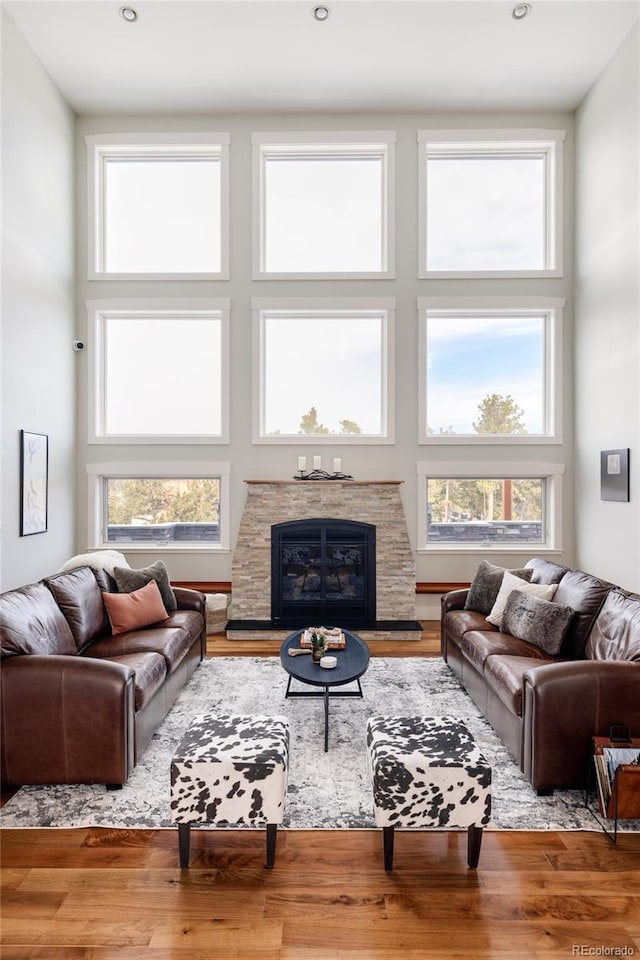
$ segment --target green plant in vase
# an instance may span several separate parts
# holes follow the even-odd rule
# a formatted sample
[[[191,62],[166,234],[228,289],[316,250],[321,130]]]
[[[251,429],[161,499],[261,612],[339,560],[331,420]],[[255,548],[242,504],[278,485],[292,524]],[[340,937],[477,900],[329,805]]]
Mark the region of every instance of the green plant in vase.
[[[319,663],[325,652],[327,641],[326,634],[320,629],[316,628],[312,628],[309,632],[308,636],[312,646],[312,658],[314,663]]]

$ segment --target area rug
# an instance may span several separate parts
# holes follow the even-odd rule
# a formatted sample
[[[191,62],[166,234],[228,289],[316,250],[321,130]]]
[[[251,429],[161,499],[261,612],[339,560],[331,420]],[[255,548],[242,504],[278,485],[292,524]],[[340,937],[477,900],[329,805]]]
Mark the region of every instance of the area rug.
[[[596,830],[600,827],[585,807],[581,791],[558,791],[551,797],[538,797],[519,771],[506,749],[441,658],[372,658],[362,681],[364,699],[338,699],[330,703],[329,752],[323,752],[323,703],[321,699],[285,699],[286,676],[277,658],[226,657],[204,660],[174,704],[122,790],[110,792],[102,785],[23,786],[0,812],[0,825],[5,828],[54,827],[171,828],[169,804],[169,776],[171,757],[193,717],[201,713],[288,715],[291,729],[290,778],[284,827],[295,829],[374,828],[372,794],[366,766],[365,721],[372,714],[463,717],[493,769],[493,808],[490,829],[529,830]]]

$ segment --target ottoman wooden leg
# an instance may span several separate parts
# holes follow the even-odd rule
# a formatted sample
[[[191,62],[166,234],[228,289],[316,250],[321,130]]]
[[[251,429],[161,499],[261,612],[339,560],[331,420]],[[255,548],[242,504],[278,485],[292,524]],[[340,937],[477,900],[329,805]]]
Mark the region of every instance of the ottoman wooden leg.
[[[394,826],[384,826],[383,831],[384,866],[385,871],[391,871],[393,867],[394,845]]]
[[[190,856],[190,824],[179,823],[178,826],[179,850],[180,864],[181,869],[188,868]]]
[[[277,830],[277,823],[268,823],[266,827],[267,849],[266,867],[270,869],[273,867],[275,861]]]
[[[481,847],[483,831],[483,827],[478,827],[474,825],[469,825],[468,830],[468,866],[471,868],[476,868],[478,864]]]

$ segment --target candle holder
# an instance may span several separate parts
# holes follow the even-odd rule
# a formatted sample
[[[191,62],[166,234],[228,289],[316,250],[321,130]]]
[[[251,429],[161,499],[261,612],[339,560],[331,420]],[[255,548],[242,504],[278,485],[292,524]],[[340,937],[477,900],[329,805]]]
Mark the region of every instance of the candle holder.
[[[310,481],[323,480],[327,481],[338,480],[349,481],[354,479],[353,476],[340,472],[330,473],[327,471],[320,469],[314,469],[307,472],[299,470],[293,479],[297,480]]]

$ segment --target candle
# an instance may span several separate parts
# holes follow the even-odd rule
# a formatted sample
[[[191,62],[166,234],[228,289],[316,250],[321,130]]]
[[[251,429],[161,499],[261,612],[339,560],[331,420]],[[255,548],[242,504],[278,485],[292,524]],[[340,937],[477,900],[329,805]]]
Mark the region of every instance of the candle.
[[[313,468],[316,469],[321,469],[321,456],[314,456],[313,459]]]
[[[305,471],[306,469],[306,457],[304,456],[299,456],[298,459],[298,470],[301,471]]]
[[[341,472],[342,467],[342,463],[341,458],[334,458],[333,461],[333,469],[334,473],[338,473]]]

